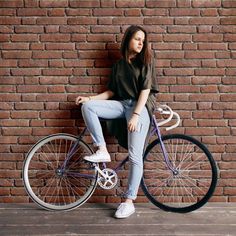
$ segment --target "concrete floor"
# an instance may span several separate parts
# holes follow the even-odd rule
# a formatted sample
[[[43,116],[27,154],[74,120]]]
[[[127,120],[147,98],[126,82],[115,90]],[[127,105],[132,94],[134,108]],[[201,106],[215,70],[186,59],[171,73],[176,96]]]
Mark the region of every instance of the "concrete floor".
[[[219,236],[217,235],[231,236],[236,235],[236,204],[222,203],[210,203],[198,210],[191,213],[183,214],[165,212],[157,208],[150,204],[136,204],[136,213],[127,219],[122,219],[118,220],[113,217],[117,204],[93,204],[89,203],[69,212],[51,212],[40,209],[34,204],[0,204],[0,235],[54,235],[101,235],[105,236],[110,235],[154,235],[203,236]]]

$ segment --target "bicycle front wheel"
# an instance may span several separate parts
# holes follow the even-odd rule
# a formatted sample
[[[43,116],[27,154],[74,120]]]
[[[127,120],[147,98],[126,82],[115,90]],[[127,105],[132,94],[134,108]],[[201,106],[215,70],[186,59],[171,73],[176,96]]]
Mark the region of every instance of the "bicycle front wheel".
[[[179,134],[174,134],[172,135],[167,135],[162,138],[170,163],[173,168],[173,171],[167,166],[162,149],[161,150],[160,140],[158,139],[149,144],[144,155],[144,172],[141,184],[143,190],[145,194],[152,203],[163,210],[182,213],[190,212],[199,208],[207,202],[213,193],[217,183],[217,169],[216,164],[209,150],[201,143],[192,137]]]
[[[33,146],[26,157],[23,168],[23,180],[25,188],[31,199],[41,207],[48,210],[60,211],[66,211],[71,210],[81,205],[89,199],[96,187],[98,175],[96,169],[89,163],[83,160],[84,155],[91,155],[93,152],[86,143],[81,140],[79,142],[76,136],[65,134],[53,134],[42,139]],[[65,160],[70,157],[66,163]]]

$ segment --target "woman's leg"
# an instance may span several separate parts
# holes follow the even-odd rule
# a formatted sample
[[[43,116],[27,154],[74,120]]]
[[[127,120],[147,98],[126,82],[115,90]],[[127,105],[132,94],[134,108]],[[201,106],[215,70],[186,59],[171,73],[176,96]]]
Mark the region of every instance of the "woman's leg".
[[[129,170],[128,185],[128,189],[126,195],[127,200],[129,200],[125,202],[131,202],[136,199],[138,190],[143,173],[143,151],[146,139],[150,124],[150,118],[146,107],[144,107],[144,108],[140,114],[138,125],[138,131],[132,132],[128,132],[128,137],[129,159],[130,165]],[[132,115],[133,111],[133,109],[128,109],[126,113],[127,121],[128,122]]]
[[[146,138],[149,128],[150,120],[148,112],[146,106],[141,113],[139,119],[138,127],[138,131],[132,132],[128,132],[128,139],[129,157],[129,161],[130,165],[129,167],[128,188],[126,194],[126,199],[124,203],[121,203],[116,212],[115,215],[116,218],[124,218],[128,217],[135,212],[135,208],[132,201],[136,199],[138,190],[143,173],[143,150]],[[127,122],[129,121],[133,113],[134,107],[130,107],[125,105]]]
[[[120,118],[125,117],[124,108],[121,102],[113,100],[90,100],[82,105],[82,108],[81,108],[84,121],[92,137],[95,146],[106,146],[105,140],[103,135],[102,128],[100,123],[99,118],[110,119]]]

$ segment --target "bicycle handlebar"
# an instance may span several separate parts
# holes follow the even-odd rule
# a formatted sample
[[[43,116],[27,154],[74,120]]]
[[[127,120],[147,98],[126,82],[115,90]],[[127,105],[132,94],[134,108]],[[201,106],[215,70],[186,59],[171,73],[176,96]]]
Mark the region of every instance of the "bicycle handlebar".
[[[165,128],[168,131],[177,127],[178,125],[179,127],[180,121],[180,117],[178,113],[174,112],[173,111],[169,106],[165,105],[161,105],[155,110],[158,111],[160,114],[169,115],[169,117],[163,121],[157,122],[158,126],[161,126],[169,122],[173,119],[174,116],[177,120],[175,124],[169,127]]]

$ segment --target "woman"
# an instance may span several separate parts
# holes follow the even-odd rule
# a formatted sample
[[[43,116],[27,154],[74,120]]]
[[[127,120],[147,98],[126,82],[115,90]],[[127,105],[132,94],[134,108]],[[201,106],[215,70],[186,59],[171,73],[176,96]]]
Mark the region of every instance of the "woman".
[[[139,186],[143,172],[143,162],[142,158],[145,145],[146,138],[150,127],[150,123],[155,104],[155,98],[154,94],[158,92],[157,88],[154,62],[152,59],[146,31],[140,26],[133,25],[127,28],[121,43],[121,50],[122,58],[112,66],[112,71],[108,85],[108,90],[95,96],[84,97],[79,95],[76,99],[76,105],[83,103],[82,110],[82,114],[86,125],[91,135],[95,145],[98,149],[94,155],[84,157],[85,160],[92,162],[108,162],[111,160],[110,155],[107,150],[99,118],[110,119],[116,119],[112,121],[115,125],[117,119],[126,120],[125,124],[121,122],[122,129],[118,128],[116,134],[120,140],[128,149],[130,166],[129,168],[128,187],[125,200],[118,208],[115,214],[115,218],[126,218],[135,212],[133,201],[136,199]],[[125,133],[126,135],[125,143],[122,138]],[[112,127],[119,127],[118,124]]]

